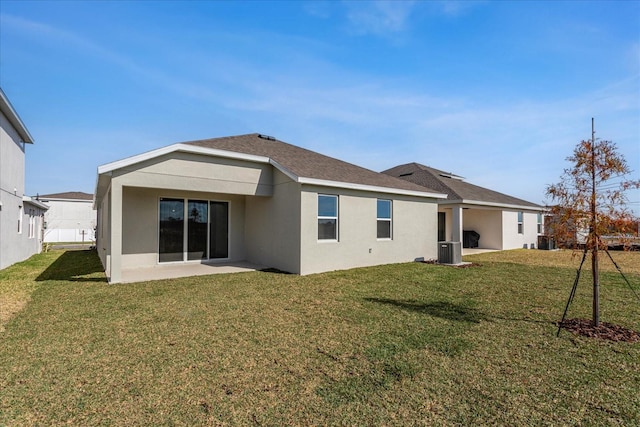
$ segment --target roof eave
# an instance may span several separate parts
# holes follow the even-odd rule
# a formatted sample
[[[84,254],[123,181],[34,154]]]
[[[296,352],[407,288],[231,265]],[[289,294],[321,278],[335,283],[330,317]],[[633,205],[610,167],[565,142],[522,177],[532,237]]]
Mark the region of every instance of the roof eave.
[[[352,183],[327,180],[301,177],[296,181],[302,184],[322,186],[328,187],[349,189],[363,191],[390,194],[411,196],[436,199],[444,199],[448,196],[445,194],[426,192],[396,188]]]
[[[443,204],[451,205],[458,204],[462,205],[485,206],[490,207],[512,209],[523,210],[542,211],[546,209],[543,206],[527,205],[510,204],[506,203],[488,202],[474,200],[460,199],[455,200],[448,200],[438,203]]]
[[[32,144],[34,143],[33,138],[26,127],[26,126],[21,119],[0,87],[0,111],[6,116],[8,120],[18,133],[23,142]]]
[[[50,207],[47,205],[43,203],[28,196],[23,196],[22,200],[23,200],[24,203],[28,203],[33,205],[39,208],[44,210],[48,210]]]
[[[164,147],[120,160],[102,165],[98,167],[98,175],[102,174],[126,167],[167,154],[175,152],[183,152],[216,156],[234,159],[251,161],[261,163],[270,163],[269,158],[261,156],[252,155],[230,151],[215,149],[179,143]]]

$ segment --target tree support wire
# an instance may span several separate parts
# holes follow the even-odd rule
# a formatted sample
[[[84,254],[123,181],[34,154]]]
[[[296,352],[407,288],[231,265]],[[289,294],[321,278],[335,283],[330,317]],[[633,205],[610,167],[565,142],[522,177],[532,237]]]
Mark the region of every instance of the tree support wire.
[[[561,331],[562,325],[566,318],[568,311],[569,307],[575,296],[577,288],[578,283],[580,278],[581,272],[582,267],[586,259],[588,250],[589,249],[585,248],[582,259],[580,265],[577,270],[576,275],[572,289],[564,311],[562,319],[559,323],[558,330],[556,336],[558,337]],[[611,255],[608,249],[604,249],[613,264],[617,270],[621,275],[625,281],[627,285],[632,292],[636,298],[640,303],[640,296],[633,288],[633,287]]]
[[[612,257],[608,249],[604,249],[612,262],[625,281],[627,285],[638,300],[640,303],[640,297],[633,288],[629,281],[624,274],[621,269]]]
[[[568,310],[571,303],[575,296],[580,277],[582,267],[585,261],[587,254],[588,250],[585,246],[581,262],[577,270],[576,275],[572,289],[564,311],[562,319],[559,323],[558,330],[556,335],[558,338],[564,321],[565,321]]]

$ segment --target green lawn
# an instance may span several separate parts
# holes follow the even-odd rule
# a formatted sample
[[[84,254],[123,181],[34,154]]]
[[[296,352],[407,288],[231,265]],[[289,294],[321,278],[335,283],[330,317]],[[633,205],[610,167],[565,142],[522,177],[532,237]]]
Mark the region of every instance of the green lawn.
[[[243,273],[107,286],[94,252],[48,252],[0,272],[0,307],[12,306],[0,318],[0,425],[510,425],[640,425],[640,344],[616,343],[573,336],[564,330],[557,339],[555,322],[561,317],[580,260],[567,253],[519,250],[466,257],[480,266],[461,268],[415,263],[349,270],[302,277],[265,272]],[[604,260],[601,288],[601,320],[640,330],[640,304],[621,278]],[[589,268],[568,317],[590,317]],[[615,254],[637,292],[640,288],[640,253]]]

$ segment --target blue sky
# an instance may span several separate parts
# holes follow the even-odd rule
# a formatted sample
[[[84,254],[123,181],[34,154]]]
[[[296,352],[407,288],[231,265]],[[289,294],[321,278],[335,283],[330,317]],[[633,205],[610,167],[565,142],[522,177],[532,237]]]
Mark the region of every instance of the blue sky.
[[[595,117],[597,136],[615,142],[637,178],[640,172],[640,2],[491,2],[376,2],[316,1],[186,2],[14,1],[0,0],[0,84],[37,142],[27,148],[27,195],[72,191],[94,192],[96,166],[181,141],[258,132],[378,171],[413,161],[462,175],[470,182],[538,203],[544,203],[546,185],[557,182],[576,143],[591,136],[591,117]],[[633,209],[640,215],[640,192],[629,193]]]

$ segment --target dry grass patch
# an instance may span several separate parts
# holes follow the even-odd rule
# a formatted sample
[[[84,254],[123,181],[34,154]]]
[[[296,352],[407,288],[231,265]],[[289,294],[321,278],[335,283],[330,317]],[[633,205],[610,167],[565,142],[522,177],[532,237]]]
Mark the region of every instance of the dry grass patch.
[[[36,280],[39,274],[48,266],[56,261],[56,259],[65,252],[60,251],[56,251],[36,256],[7,268],[0,271],[0,332],[4,332],[6,323],[26,306],[37,286]]]
[[[512,263],[536,266],[563,268],[578,268],[582,259],[583,251],[563,250],[550,251],[538,250],[517,249],[505,251],[491,252],[466,256],[463,258],[468,261],[479,262],[491,262]],[[640,275],[640,251],[609,251],[613,259],[622,270],[624,274],[633,274]],[[599,251],[599,266],[601,271],[606,272],[617,272],[616,268],[604,251]],[[590,269],[591,255],[589,252],[583,268],[586,270]]]

